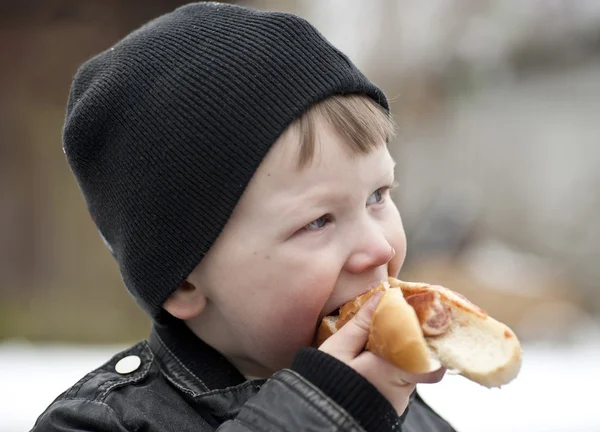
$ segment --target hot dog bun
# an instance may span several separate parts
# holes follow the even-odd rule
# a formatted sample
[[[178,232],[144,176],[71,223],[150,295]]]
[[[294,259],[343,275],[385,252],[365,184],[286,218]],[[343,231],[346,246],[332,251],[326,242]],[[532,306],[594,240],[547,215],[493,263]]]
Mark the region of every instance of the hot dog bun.
[[[408,372],[423,373],[435,370],[442,366],[486,387],[499,387],[511,381],[518,375],[521,365],[521,348],[518,339],[510,328],[490,317],[481,309],[462,296],[444,287],[422,283],[406,282],[391,278],[389,280],[344,305],[340,310],[339,317],[331,316],[324,318],[317,334],[317,345],[319,345],[351,319],[374,292],[385,291],[374,312],[367,346],[368,350]],[[422,320],[406,299],[418,294],[433,293],[449,311],[450,317],[449,325],[442,334],[435,336],[424,335]]]
[[[452,321],[450,327],[444,334],[434,337],[425,337],[428,345],[443,366],[473,381],[487,387],[499,387],[506,384],[516,378],[520,370],[522,361],[522,353],[519,341],[514,333],[509,327],[489,316],[486,312],[455,292],[441,286],[422,283],[406,282],[395,279],[389,279],[389,286],[400,288],[406,297],[425,291],[435,291],[439,293],[445,303],[450,306],[452,313]]]

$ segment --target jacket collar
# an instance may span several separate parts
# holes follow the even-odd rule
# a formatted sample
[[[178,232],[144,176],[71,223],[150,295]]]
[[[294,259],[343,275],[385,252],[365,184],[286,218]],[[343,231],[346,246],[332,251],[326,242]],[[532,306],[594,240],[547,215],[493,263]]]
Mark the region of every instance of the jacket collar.
[[[170,371],[182,377],[186,376],[189,385],[196,384],[204,391],[208,391],[226,388],[242,384],[248,380],[222,355],[195,335],[184,322],[171,316],[165,316],[158,322],[154,322],[152,331],[150,335],[149,342],[153,350],[159,354],[164,366]]]
[[[210,416],[216,425],[236,415],[249,398],[255,395],[266,380],[248,380],[222,355],[195,335],[184,322],[169,315],[154,323],[148,341],[150,347],[159,363],[164,377],[181,392],[184,397],[204,411],[206,417]]]
[[[161,318],[160,322],[154,322],[148,341],[150,348],[160,363],[164,376],[190,399],[198,405],[202,405],[215,421],[215,427],[223,421],[236,415],[249,398],[255,395],[266,380],[248,380],[222,355],[195,335],[184,322],[169,315]],[[411,395],[410,401],[412,405],[415,397],[420,398],[415,390]],[[407,417],[408,408],[402,417]]]

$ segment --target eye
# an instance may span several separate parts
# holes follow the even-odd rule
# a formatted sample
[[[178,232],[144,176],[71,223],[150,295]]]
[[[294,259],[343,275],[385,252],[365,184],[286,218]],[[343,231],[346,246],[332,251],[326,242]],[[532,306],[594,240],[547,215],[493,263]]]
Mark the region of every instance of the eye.
[[[316,219],[308,224],[303,228],[306,230],[318,230],[324,228],[327,224],[331,222],[332,218],[331,215],[327,214]]]
[[[388,187],[382,187],[373,192],[367,201],[367,205],[370,205],[380,203],[384,200],[386,195],[390,188]]]
[[[385,186],[378,189],[374,192],[370,196],[367,201],[367,205],[378,204],[384,202],[390,193],[390,191],[398,185],[395,180],[391,185]]]

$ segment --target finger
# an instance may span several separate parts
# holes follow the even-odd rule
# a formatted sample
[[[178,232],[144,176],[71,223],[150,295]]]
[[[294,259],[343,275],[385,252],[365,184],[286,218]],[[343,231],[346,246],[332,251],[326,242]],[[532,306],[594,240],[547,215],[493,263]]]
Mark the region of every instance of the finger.
[[[413,374],[408,372],[402,371],[402,379],[408,383],[417,384],[419,383],[428,384],[436,383],[442,380],[447,370],[443,367],[435,371],[430,372],[423,374]]]
[[[442,380],[447,370],[443,367],[437,370],[423,374],[414,374],[400,369],[391,363],[369,352],[365,351],[355,358],[352,364],[357,370],[366,371],[366,375],[372,370],[375,375],[387,377],[385,379],[393,383],[397,386],[413,386],[420,383],[425,384],[436,383]]]
[[[319,349],[332,355],[345,362],[352,360],[363,351],[368,339],[370,328],[371,318],[379,300],[384,292],[376,292],[370,298],[360,309],[351,320],[323,343]]]
[[[414,387],[414,383],[410,382],[406,379],[406,373],[381,357],[367,351],[365,351],[353,360],[352,365],[355,369],[373,383],[384,383],[388,386],[401,387]]]

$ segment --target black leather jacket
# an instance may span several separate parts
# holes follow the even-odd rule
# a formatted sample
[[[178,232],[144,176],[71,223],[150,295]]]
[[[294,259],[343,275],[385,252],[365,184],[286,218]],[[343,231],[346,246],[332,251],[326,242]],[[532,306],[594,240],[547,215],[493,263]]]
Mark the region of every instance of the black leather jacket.
[[[56,399],[38,419],[32,430],[36,432],[118,432],[133,431],[146,432],[259,431],[393,431],[415,432],[419,431],[448,432],[454,430],[424,403],[417,393],[413,394],[407,413],[398,418],[389,404],[368,382],[350,368],[330,356],[309,347],[300,351],[292,368],[279,371],[267,380],[248,381],[222,356],[193,335],[185,325],[174,323],[164,326],[155,325],[149,338],[118,354],[102,366],[88,374]],[[125,357],[135,362],[126,370],[116,364]]]

